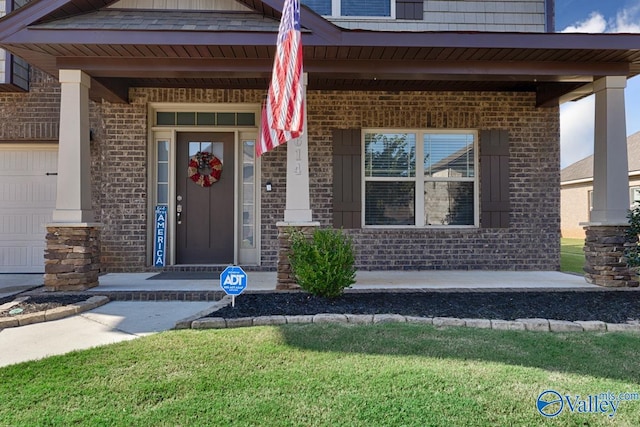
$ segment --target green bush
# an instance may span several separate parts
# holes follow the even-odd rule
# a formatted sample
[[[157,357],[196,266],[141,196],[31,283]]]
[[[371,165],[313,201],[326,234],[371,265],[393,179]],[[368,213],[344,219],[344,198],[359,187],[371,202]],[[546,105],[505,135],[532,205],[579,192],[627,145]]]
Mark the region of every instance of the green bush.
[[[355,259],[351,240],[339,230],[325,229],[316,229],[311,239],[298,230],[290,232],[291,240],[291,250],[289,257],[293,273],[301,288],[315,295],[332,298],[340,296],[346,288],[355,283],[355,269],[354,265]]]
[[[640,267],[640,244],[638,238],[640,234],[640,206],[637,206],[628,212],[627,217],[629,221],[629,226],[626,231],[625,254],[628,266],[636,270]]]

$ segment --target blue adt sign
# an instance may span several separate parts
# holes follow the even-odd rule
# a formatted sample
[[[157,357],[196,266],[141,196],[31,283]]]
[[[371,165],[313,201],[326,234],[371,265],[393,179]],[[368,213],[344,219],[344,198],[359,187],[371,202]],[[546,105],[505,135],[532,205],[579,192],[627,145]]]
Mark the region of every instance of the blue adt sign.
[[[155,213],[155,233],[154,240],[153,263],[155,267],[161,267],[165,266],[166,250],[166,234],[167,206],[156,206]]]
[[[241,267],[235,266],[229,266],[221,273],[220,278],[220,286],[226,293],[228,295],[236,296],[241,294],[247,286],[247,276]]]

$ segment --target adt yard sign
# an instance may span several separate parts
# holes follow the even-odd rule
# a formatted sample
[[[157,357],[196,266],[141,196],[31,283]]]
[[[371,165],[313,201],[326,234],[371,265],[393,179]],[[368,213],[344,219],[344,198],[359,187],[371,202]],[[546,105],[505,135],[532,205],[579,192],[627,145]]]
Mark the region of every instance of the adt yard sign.
[[[235,306],[235,297],[243,292],[247,285],[247,276],[241,267],[235,266],[229,266],[220,274],[220,285],[227,295],[232,295],[232,306]]]

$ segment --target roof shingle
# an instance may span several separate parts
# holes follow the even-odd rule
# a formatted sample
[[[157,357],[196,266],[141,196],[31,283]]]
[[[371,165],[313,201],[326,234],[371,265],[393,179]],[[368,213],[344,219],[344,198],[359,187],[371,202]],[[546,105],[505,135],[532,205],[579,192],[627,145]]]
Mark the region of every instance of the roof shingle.
[[[103,9],[81,15],[38,24],[38,28],[50,29],[81,30],[142,30],[185,31],[239,31],[278,32],[279,22],[256,13],[235,11],[217,11],[135,10]]]
[[[561,170],[561,183],[564,183],[578,180],[593,179],[593,154],[568,166]],[[640,132],[636,132],[627,138],[628,160],[629,172],[640,172]]]

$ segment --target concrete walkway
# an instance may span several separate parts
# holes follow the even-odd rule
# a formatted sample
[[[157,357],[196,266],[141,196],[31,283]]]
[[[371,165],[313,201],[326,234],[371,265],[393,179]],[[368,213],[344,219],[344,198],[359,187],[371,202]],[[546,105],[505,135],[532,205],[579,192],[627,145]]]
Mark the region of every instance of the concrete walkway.
[[[40,359],[48,356],[62,354],[72,351],[134,339],[143,336],[171,329],[177,322],[211,307],[213,302],[160,301],[156,302],[123,302],[115,301],[82,314],[59,320],[0,330],[0,367],[25,361]]]
[[[61,354],[71,351],[128,340],[173,328],[176,323],[213,308],[216,302],[168,301],[113,301],[103,306],[66,319],[0,330],[0,366]],[[549,289],[574,289],[578,291],[601,290],[602,288],[588,284],[579,276],[555,272],[435,271],[362,271],[357,273],[357,281],[353,290],[396,290],[407,289],[444,290]],[[107,292],[154,291],[220,291],[219,280],[146,280],[157,273],[129,273],[101,275],[99,286],[90,290],[91,295]],[[13,295],[38,286],[42,283],[42,275],[24,275],[0,274],[0,296]],[[267,291],[275,289],[276,276],[275,272],[249,272],[247,291]]]

